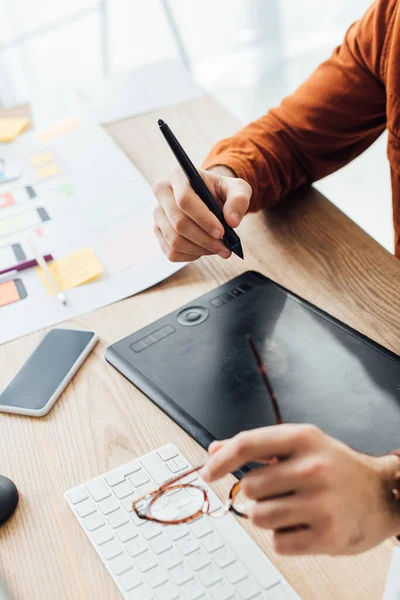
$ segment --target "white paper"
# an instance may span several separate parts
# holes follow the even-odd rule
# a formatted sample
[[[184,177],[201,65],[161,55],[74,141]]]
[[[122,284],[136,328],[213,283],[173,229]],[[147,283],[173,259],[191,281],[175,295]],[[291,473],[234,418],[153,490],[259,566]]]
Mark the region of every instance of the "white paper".
[[[4,153],[18,157],[23,167],[23,177],[13,185],[0,185],[0,191],[9,191],[22,185],[32,185],[38,195],[35,199],[9,207],[0,209],[0,220],[23,211],[44,207],[51,219],[34,228],[33,234],[42,253],[49,252],[57,259],[81,248],[92,247],[105,267],[105,273],[97,280],[66,291],[68,306],[64,307],[57,298],[47,293],[35,268],[24,271],[17,276],[22,280],[28,294],[26,298],[12,304],[0,307],[0,344],[90,311],[135,294],[169,276],[184,265],[169,263],[160,250],[150,256],[136,256],[131,265],[117,273],[108,272],[103,240],[118,232],[122,223],[135,225],[136,221],[152,237],[151,215],[155,200],[148,183],[106,132],[98,125],[85,121],[80,126],[56,138],[50,143],[45,145],[38,142],[34,132],[23,134],[12,144],[0,149]],[[29,157],[48,150],[61,171],[61,175],[38,183],[34,168],[30,165]],[[0,238],[0,247],[19,242],[27,250],[27,237],[33,233],[29,231]],[[72,186],[74,193],[66,194],[64,185]]]
[[[189,73],[179,61],[169,60],[152,64],[130,71],[114,75],[108,78],[98,79],[75,91],[60,88],[52,89],[36,89],[31,96],[31,108],[35,129],[41,128],[70,114],[76,114],[84,118],[91,118],[98,122],[105,124],[120,120],[200,97],[204,92],[194,83]]]
[[[382,600],[400,600],[400,547],[394,547],[391,562],[389,569],[387,581],[384,593]]]

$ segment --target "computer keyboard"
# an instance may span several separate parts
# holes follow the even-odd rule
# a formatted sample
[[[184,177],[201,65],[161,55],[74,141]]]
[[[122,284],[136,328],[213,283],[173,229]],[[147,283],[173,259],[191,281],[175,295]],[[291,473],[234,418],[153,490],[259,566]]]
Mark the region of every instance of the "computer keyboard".
[[[279,572],[232,515],[217,519],[204,515],[191,523],[167,526],[139,519],[132,509],[132,501],[190,468],[190,464],[174,445],[169,444],[68,491],[65,495],[68,504],[121,593],[125,600],[232,600],[301,600]],[[190,503],[191,497],[187,490],[180,490],[167,497],[173,510],[181,511]],[[216,495],[195,472],[185,482],[205,486],[208,491],[212,512],[222,504]]]

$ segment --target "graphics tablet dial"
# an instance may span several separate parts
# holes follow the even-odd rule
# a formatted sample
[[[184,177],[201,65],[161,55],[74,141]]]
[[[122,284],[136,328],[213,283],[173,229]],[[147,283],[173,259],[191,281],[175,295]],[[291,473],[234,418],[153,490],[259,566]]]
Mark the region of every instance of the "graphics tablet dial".
[[[200,306],[192,306],[184,309],[178,313],[177,318],[178,323],[185,326],[194,326],[198,325],[202,323],[207,319],[209,315],[209,311],[205,308]]]

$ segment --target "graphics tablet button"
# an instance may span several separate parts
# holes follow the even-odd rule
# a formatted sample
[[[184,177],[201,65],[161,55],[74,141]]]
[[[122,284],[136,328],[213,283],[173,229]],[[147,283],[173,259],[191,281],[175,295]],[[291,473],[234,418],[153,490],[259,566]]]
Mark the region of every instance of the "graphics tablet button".
[[[177,318],[178,323],[185,326],[193,326],[198,325],[203,322],[207,319],[209,315],[209,311],[203,307],[195,306],[188,308],[184,309],[178,313]]]
[[[220,297],[214,298],[216,299],[211,300],[211,304],[216,307],[218,308],[224,305],[225,303]]]
[[[131,345],[132,350],[134,350],[134,352],[139,352],[146,348],[146,345],[141,341],[139,341]]]

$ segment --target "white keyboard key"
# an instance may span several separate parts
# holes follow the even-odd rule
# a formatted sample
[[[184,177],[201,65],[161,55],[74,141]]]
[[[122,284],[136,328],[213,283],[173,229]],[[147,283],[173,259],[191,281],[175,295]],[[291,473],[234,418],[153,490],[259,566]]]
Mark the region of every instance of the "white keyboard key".
[[[134,493],[135,491],[133,487],[129,481],[127,480],[126,480],[121,483],[118,484],[113,487],[113,491],[114,493],[118,499],[122,499]]]
[[[124,509],[128,512],[132,512],[133,510],[132,505],[134,500],[138,499],[138,495],[137,493],[133,493],[133,494],[123,499],[121,503]]]
[[[224,580],[218,582],[213,586],[212,591],[212,595],[214,600],[229,600],[235,597],[235,591],[232,585]]]
[[[144,496],[149,494],[153,492],[157,489],[158,486],[151,480],[141,485],[137,488],[137,492],[140,496]]]
[[[181,489],[175,494],[170,497],[170,499],[171,505],[177,509],[179,509],[187,505],[192,501],[191,498],[185,490]],[[199,508],[198,504],[197,506],[197,510]]]
[[[115,497],[111,495],[111,496],[105,499],[98,503],[98,506],[104,515],[108,515],[112,512],[116,510],[120,507],[120,503],[118,501]]]
[[[109,566],[114,574],[118,576],[133,568],[132,560],[124,553],[109,561]]]
[[[102,526],[91,533],[91,537],[95,543],[95,544],[100,546],[101,545],[113,539],[114,535],[110,529],[106,526]]]
[[[109,560],[119,555],[123,552],[121,545],[117,540],[113,539],[110,541],[105,543],[100,546],[100,552],[104,559]]]
[[[148,520],[142,528],[141,528],[140,532],[144,537],[145,539],[149,540],[161,534],[162,532],[162,527],[160,524],[153,522],[149,521]]]
[[[104,481],[102,477],[100,477],[92,481],[87,484],[86,487],[94,501],[98,502],[110,496],[111,493],[108,487]]]
[[[205,551],[200,547],[198,550],[187,556],[187,561],[191,568],[196,571],[201,569],[208,565],[211,561],[209,557]]]
[[[178,455],[178,453],[175,447],[171,445],[168,445],[161,448],[156,452],[163,461],[168,461],[172,459]]]
[[[74,489],[70,491],[67,495],[70,502],[74,505],[81,502],[89,497],[85,487],[82,486]]]
[[[159,556],[160,563],[167,569],[169,570],[183,562],[182,556],[177,550],[176,548],[172,547],[171,549],[167,550],[160,555]]]
[[[196,579],[193,579],[181,586],[181,591],[182,597],[186,600],[197,600],[201,598],[205,597],[205,591],[204,586],[199,583]]]
[[[119,527],[115,530],[115,532],[120,541],[124,543],[138,536],[138,532],[132,522],[128,521],[129,522]]]
[[[107,519],[109,523],[112,528],[116,528],[121,526],[127,523],[129,523],[129,518],[127,514],[120,508],[117,509],[117,510],[113,512],[108,515]]]
[[[211,553],[225,545],[224,541],[220,534],[216,531],[214,531],[200,539],[205,548],[207,552]]]
[[[188,461],[181,455],[179,455],[174,459],[177,465],[180,470],[187,470],[189,467]]]
[[[118,580],[118,582],[121,586],[124,591],[129,591],[134,589],[138,587],[143,581],[141,576],[136,569],[131,569],[123,574]]]
[[[279,584],[270,589],[268,589],[268,599],[271,600],[290,600],[290,596],[286,593],[286,590],[281,586],[283,585]]]
[[[218,497],[212,490],[208,489],[207,491],[210,504],[209,512],[213,512],[218,509],[222,507],[222,503]]]
[[[177,584],[181,585],[188,581],[194,577],[193,573],[183,562],[177,566],[169,571],[172,577]]]
[[[232,584],[236,584],[241,581],[245,579],[248,575],[248,573],[244,566],[240,562],[236,561],[238,562],[233,563],[224,569],[224,574],[227,578]]]
[[[156,453],[152,454],[146,455],[140,458],[141,463],[150,475],[153,480],[159,485],[164,483],[169,480],[171,476],[170,472],[165,465],[159,458]]]
[[[173,583],[169,582],[162,585],[155,591],[157,600],[176,600],[180,597],[180,593],[177,587]]]
[[[190,524],[189,527],[196,537],[201,538],[213,531],[213,527],[210,522],[210,518],[203,516],[198,519]]]
[[[194,484],[202,486],[202,482],[201,482],[197,472],[194,472],[189,475],[183,477],[180,481],[183,484]]]
[[[104,476],[104,478],[107,484],[111,487],[123,482],[125,478],[123,471],[120,467],[119,469],[118,469],[111,471]]]
[[[146,573],[145,577],[148,585],[154,589],[163,584],[167,582],[169,578],[166,571],[161,566],[156,566]]]
[[[83,518],[95,512],[96,511],[96,507],[94,503],[89,499],[86,499],[76,505],[75,508],[78,515],[82,518]]]
[[[134,460],[129,463],[125,464],[122,468],[125,476],[125,478],[129,476],[133,473],[140,470],[141,466],[139,460]]]
[[[205,567],[197,572],[198,577],[203,584],[208,587],[212,586],[223,578],[221,572],[214,564],[211,563]]]
[[[199,549],[200,545],[196,537],[189,533],[188,535],[182,538],[175,543],[179,551],[185,556],[186,556]]]
[[[193,516],[198,513],[199,509],[201,508],[201,504],[200,504],[198,495],[196,495],[196,498],[193,498],[188,494],[190,501],[189,503],[179,509],[179,513],[182,519],[183,518],[188,518]]]
[[[96,511],[85,518],[83,520],[84,525],[87,530],[89,531],[93,531],[104,525],[105,522],[104,519],[99,512],[100,511]]]
[[[215,562],[220,568],[224,568],[231,564],[235,562],[236,558],[235,554],[232,551],[228,546],[223,546],[222,548],[218,549],[213,553],[212,557]]]
[[[166,533],[168,534],[170,538],[174,541],[178,540],[185,536],[189,534],[189,529],[187,525],[185,524],[179,524],[177,525],[167,525],[165,528]]]
[[[126,594],[126,596],[127,600],[154,600],[154,595],[152,590],[145,584],[141,584],[141,585]]]
[[[136,472],[129,476],[129,479],[133,486],[138,487],[150,481],[150,478],[144,469],[140,469],[140,470]],[[139,495],[141,495],[141,493],[139,490]]]
[[[171,539],[162,531],[161,534],[157,536],[150,540],[149,544],[154,553],[158,555],[161,554],[172,547]]]
[[[195,482],[194,487],[189,487],[185,488],[188,494],[192,497],[199,499],[200,495],[200,493],[203,494],[203,490],[201,485],[196,483]],[[199,493],[199,488],[202,491],[200,492]],[[203,496],[201,496],[202,500],[203,502]]]
[[[165,508],[163,508],[159,511],[155,510],[152,510],[152,516],[156,518],[159,518],[161,521],[168,522],[178,519],[178,513],[176,509],[170,505]]]
[[[170,470],[173,475],[179,473],[180,470],[178,466],[175,461],[175,460],[172,459],[167,462],[166,463],[166,464]]]
[[[141,554],[146,551],[148,547],[147,544],[144,539],[138,536],[130,540],[125,544],[125,548],[131,557],[135,557]]]
[[[139,571],[145,572],[153,568],[158,564],[157,560],[153,554],[148,550],[135,557],[135,564]]]
[[[236,587],[236,591],[239,592],[240,597],[244,600],[250,600],[260,595],[261,591],[259,586],[252,577],[247,577],[247,578],[238,583]]]

